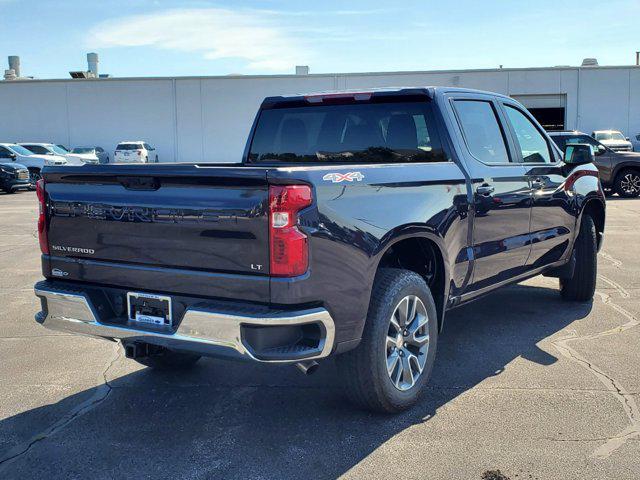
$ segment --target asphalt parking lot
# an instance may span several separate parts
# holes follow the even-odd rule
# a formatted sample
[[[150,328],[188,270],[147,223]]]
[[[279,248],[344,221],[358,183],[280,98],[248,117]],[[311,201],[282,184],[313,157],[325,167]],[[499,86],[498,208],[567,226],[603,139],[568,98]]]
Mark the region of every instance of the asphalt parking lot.
[[[449,313],[429,389],[415,409],[397,416],[378,416],[357,411],[342,398],[332,362],[325,362],[314,376],[304,377],[291,367],[258,366],[207,359],[188,372],[157,373],[125,359],[116,344],[46,331],[32,320],[38,306],[31,287],[41,277],[35,223],[37,208],[34,192],[0,196],[0,478],[241,478],[245,479],[334,478],[479,479],[498,468],[509,479],[640,479],[640,240],[639,236],[640,200],[609,200],[605,245],[599,257],[598,289],[592,305],[561,302],[555,280],[538,277]]]

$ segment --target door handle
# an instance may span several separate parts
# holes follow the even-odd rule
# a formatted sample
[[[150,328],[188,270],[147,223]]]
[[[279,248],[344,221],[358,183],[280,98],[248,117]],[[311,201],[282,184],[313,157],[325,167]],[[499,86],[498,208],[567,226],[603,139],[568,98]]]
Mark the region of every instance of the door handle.
[[[496,189],[492,186],[488,185],[481,185],[476,188],[476,193],[480,195],[487,196],[494,192],[495,190]]]

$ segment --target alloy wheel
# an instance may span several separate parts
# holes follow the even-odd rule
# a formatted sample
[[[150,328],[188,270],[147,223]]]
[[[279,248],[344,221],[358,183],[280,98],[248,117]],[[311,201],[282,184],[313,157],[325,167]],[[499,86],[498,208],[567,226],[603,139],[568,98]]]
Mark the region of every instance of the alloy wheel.
[[[620,186],[625,193],[629,195],[632,195],[640,193],[640,175],[633,173],[626,173],[620,182]]]
[[[401,391],[406,391],[413,387],[421,376],[425,366],[429,345],[429,320],[426,308],[420,298],[414,295],[409,295],[400,300],[391,317],[386,338],[386,352],[387,372],[395,388]]]
[[[38,172],[31,171],[29,174],[31,182],[31,183],[35,185],[36,182],[41,179],[41,174]]]

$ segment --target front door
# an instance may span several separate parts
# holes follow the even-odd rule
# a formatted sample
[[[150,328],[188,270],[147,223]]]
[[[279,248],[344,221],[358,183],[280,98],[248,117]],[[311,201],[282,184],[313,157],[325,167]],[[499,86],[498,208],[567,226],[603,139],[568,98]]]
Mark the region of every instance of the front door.
[[[507,101],[501,101],[500,104],[516,149],[516,156],[525,168],[532,188],[531,235],[531,253],[527,262],[527,270],[534,270],[565,259],[570,253],[570,246],[575,226],[575,217],[572,212],[571,199],[565,189],[568,171],[542,129],[528,112],[518,105]]]

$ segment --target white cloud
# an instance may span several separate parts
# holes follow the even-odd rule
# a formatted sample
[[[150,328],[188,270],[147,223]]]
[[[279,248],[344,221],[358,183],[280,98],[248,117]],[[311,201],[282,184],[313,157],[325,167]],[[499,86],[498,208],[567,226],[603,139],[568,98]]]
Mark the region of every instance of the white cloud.
[[[99,23],[89,32],[88,45],[92,48],[149,46],[164,49],[188,52],[201,52],[206,59],[238,58],[246,60],[248,69],[290,72],[294,65],[310,63],[311,51],[304,46],[304,40],[278,21],[277,16],[265,14],[258,11],[247,10],[235,11],[217,8],[170,10],[149,14],[128,16]]]

